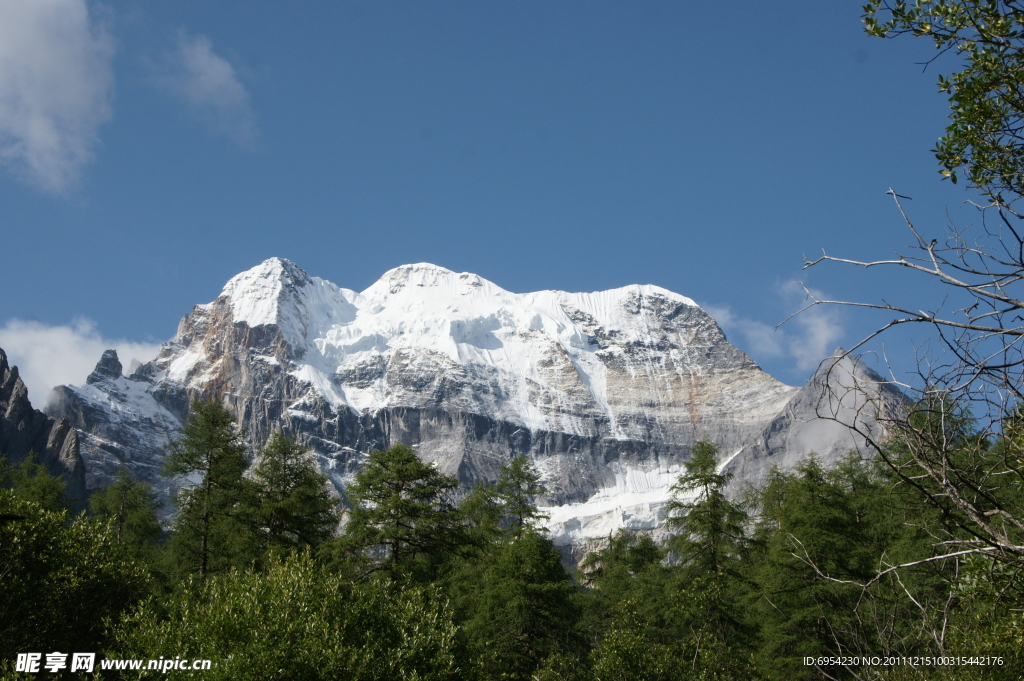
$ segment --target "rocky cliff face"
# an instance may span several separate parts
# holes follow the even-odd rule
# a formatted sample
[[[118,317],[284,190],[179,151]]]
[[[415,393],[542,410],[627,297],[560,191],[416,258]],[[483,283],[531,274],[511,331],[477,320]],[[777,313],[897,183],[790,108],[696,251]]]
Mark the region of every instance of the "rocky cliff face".
[[[12,464],[17,464],[33,452],[38,462],[46,466],[50,473],[64,480],[67,484],[66,493],[69,498],[82,500],[86,499],[86,491],[83,462],[79,454],[78,432],[70,425],[68,418],[54,419],[33,408],[29,400],[26,386],[19,376],[17,367],[9,367],[7,355],[0,348],[0,457]]]
[[[869,436],[876,441],[884,440],[887,417],[898,412],[908,401],[904,394],[854,357],[839,348],[834,355],[823,362],[809,382],[795,394],[781,411],[767,423],[757,437],[725,464],[724,470],[733,474],[733,488],[737,489],[744,483],[764,480],[774,465],[782,470],[791,470],[812,452],[826,465],[834,463],[851,451],[872,455],[864,439]]]
[[[514,295],[475,275],[424,264],[395,268],[361,294],[309,275],[289,261],[274,258],[231,279],[214,303],[196,306],[155,359],[124,377],[115,353],[106,353],[84,386],[58,388],[48,411],[69,419],[79,430],[89,489],[108,484],[122,462],[168,495],[174,489],[158,475],[166,444],[184,421],[190,398],[221,399],[233,409],[251,441],[260,444],[275,428],[297,436],[317,452],[323,468],[342,492],[370,451],[402,442],[416,447],[421,457],[467,483],[494,478],[501,465],[522,452],[534,460],[550,492],[543,500],[556,542],[571,543],[602,536],[617,527],[653,527],[695,440],[707,438],[721,445],[725,461],[776,457],[777,437],[754,453],[766,430],[802,391],[779,383],[728,342],[714,321],[690,299],[654,286],[634,286],[594,293],[540,292]]]

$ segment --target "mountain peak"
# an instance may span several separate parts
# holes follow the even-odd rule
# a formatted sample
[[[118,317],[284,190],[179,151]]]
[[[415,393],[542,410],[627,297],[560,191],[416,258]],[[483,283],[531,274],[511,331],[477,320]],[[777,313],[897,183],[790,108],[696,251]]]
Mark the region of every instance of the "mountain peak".
[[[233,309],[234,321],[245,321],[250,327],[279,323],[282,303],[288,298],[294,296],[295,292],[313,284],[313,279],[302,269],[287,259],[277,257],[273,257],[248,270],[237,275],[228,281],[220,295],[229,299]]]
[[[107,349],[103,354],[92,373],[88,377],[86,382],[90,385],[108,379],[115,379],[121,377],[123,368],[115,349]]]
[[[489,293],[506,293],[503,289],[478,275],[469,272],[457,273],[444,267],[425,262],[400,266],[387,271],[380,279],[363,292],[363,296],[391,295],[410,290],[435,288],[452,289],[464,293],[476,290],[483,290]]]
[[[280,257],[271,257],[258,265],[233,277],[227,282],[221,294],[234,297],[253,287],[259,287],[264,282],[279,282],[284,285],[292,287],[300,287],[310,283],[311,277],[301,268],[291,261]]]
[[[734,460],[738,481],[759,482],[775,460],[790,466],[808,451],[841,453],[858,444],[840,425],[817,419],[818,397],[838,394],[840,408],[861,406],[847,385],[862,387],[859,370],[847,380],[852,358],[830,359],[834,366],[804,388],[787,387],[766,374],[742,352],[730,346],[713,319],[688,298],[649,284],[585,293],[554,291],[512,293],[474,274],[420,262],[394,268],[360,294],[309,274],[283,258],[272,258],[231,279],[215,302],[197,307],[158,358],[135,373],[139,380],[117,378],[123,372],[114,353],[105,354],[86,387],[61,389],[52,414],[68,416],[82,432],[82,455],[91,469],[91,489],[108,483],[122,462],[172,496],[177,482],[157,478],[167,445],[185,421],[190,395],[227,400],[255,446],[280,429],[316,451],[320,464],[342,493],[365,461],[366,452],[400,442],[415,446],[419,455],[469,486],[498,477],[500,464],[523,453],[533,459],[545,480],[552,538],[563,544],[603,537],[621,527],[654,530],[696,440],[709,438]]]

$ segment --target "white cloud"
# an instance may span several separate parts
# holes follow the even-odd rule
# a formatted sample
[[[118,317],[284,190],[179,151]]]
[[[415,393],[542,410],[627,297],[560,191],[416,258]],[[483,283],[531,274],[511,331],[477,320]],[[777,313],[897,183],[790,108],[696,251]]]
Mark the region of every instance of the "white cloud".
[[[836,350],[838,341],[842,338],[844,331],[838,319],[838,309],[822,306],[815,306],[799,314],[788,323],[795,324],[797,331],[789,334],[792,338],[790,353],[794,358],[798,369],[809,370],[816,368],[820,362]]]
[[[250,144],[257,135],[256,118],[250,104],[249,94],[241,82],[235,69],[226,59],[213,51],[211,39],[202,35],[191,36],[183,31],[178,34],[177,44],[174,50],[165,55],[158,80],[175,93],[180,96],[197,112],[217,129],[242,145]]]
[[[832,354],[844,333],[838,309],[828,306],[815,306],[805,310],[779,327],[760,321],[736,315],[728,306],[702,305],[703,309],[709,313],[730,337],[738,338],[737,343],[756,360],[768,360],[791,359],[796,370],[807,371],[815,369],[821,361]],[[800,284],[788,284],[778,288],[777,292],[783,308],[796,311],[810,302]],[[823,298],[820,292],[814,291],[816,297]]]
[[[777,359],[787,354],[784,344],[785,334],[780,334],[773,326],[763,322],[735,315],[729,307],[709,305],[702,305],[703,309],[712,316],[729,336],[740,336],[743,340],[744,347],[749,349],[750,354],[761,359]]]
[[[126,373],[133,359],[144,362],[154,358],[159,350],[159,344],[132,342],[124,339],[116,340],[102,338],[91,319],[77,319],[71,325],[51,326],[37,322],[13,319],[0,326],[0,347],[6,352],[10,364],[18,366],[20,375],[29,390],[29,395],[34,407],[41,408],[46,402],[53,387],[66,384],[82,384],[94,368],[104,350],[112,348],[116,350]]]
[[[90,19],[85,0],[0,0],[0,164],[7,166],[17,175],[48,191],[62,192],[75,182],[82,167],[92,159],[100,126],[110,119],[114,77],[111,63],[114,53],[113,41],[107,32]]]

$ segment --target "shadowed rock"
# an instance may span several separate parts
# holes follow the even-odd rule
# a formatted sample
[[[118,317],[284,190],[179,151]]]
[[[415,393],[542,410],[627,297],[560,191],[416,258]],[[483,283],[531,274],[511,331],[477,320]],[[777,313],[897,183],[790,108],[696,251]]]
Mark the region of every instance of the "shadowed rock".
[[[18,368],[9,366],[6,353],[0,348],[0,455],[13,464],[17,464],[34,452],[39,463],[45,466],[52,475],[59,477],[67,483],[66,493],[69,498],[79,500],[78,506],[82,506],[86,497],[84,465],[80,456],[78,434],[65,417],[53,418],[33,408],[29,400],[27,388],[18,373]]]

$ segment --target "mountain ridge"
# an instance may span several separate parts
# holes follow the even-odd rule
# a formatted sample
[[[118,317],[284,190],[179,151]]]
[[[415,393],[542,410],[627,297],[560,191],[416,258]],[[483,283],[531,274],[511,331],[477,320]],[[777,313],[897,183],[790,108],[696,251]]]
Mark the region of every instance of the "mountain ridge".
[[[78,428],[89,488],[101,487],[123,462],[169,497],[178,483],[158,477],[162,451],[186,417],[190,398],[221,399],[232,409],[254,444],[264,441],[274,429],[293,434],[317,452],[322,467],[342,494],[369,452],[402,441],[467,485],[494,478],[502,464],[519,453],[535,461],[550,491],[540,501],[553,516],[550,527],[557,542],[576,543],[618,527],[657,527],[668,487],[682,471],[693,441],[710,438],[722,447],[723,461],[741,459],[802,388],[787,386],[763,372],[749,356],[729,344],[716,322],[691,299],[652,285],[636,285],[590,293],[551,291],[515,294],[477,276],[423,263],[394,268],[360,293],[310,275],[290,261],[274,257],[232,278],[213,302],[195,306],[154,360],[123,376],[107,355],[85,386],[59,386],[47,412],[68,418]],[[778,454],[769,450],[759,451],[761,460]]]
[[[28,390],[19,375],[17,367],[9,365],[6,353],[0,347],[0,453],[9,464],[17,464],[30,455],[36,456],[36,461],[46,467],[49,473],[62,479],[66,484],[66,493],[69,499],[77,500],[76,510],[82,508],[86,493],[84,466],[80,453],[78,431],[73,428],[67,418],[52,418],[32,407],[28,395]]]

